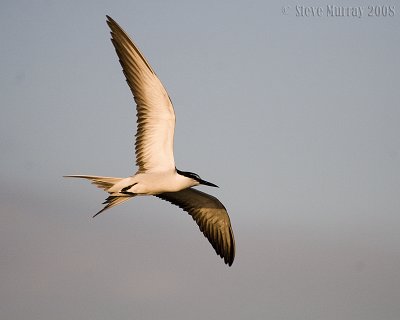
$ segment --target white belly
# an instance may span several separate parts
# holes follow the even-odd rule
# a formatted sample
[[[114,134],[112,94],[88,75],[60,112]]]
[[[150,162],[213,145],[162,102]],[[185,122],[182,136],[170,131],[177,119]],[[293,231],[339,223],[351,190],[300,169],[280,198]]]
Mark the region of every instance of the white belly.
[[[165,192],[174,192],[179,191],[198,184],[198,182],[184,176],[179,175],[175,171],[173,172],[147,173],[140,173],[135,175],[135,176],[124,179],[119,183],[112,187],[109,191],[115,192],[119,192],[125,187],[124,191],[131,193],[147,195],[151,195],[158,194]]]

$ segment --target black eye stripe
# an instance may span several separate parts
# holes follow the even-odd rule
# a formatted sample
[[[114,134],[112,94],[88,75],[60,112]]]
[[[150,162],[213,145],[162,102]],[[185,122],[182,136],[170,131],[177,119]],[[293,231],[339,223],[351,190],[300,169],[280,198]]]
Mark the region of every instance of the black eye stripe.
[[[177,169],[176,169],[178,174],[182,175],[187,177],[198,181],[201,180],[200,176],[194,173],[190,172],[181,171]]]

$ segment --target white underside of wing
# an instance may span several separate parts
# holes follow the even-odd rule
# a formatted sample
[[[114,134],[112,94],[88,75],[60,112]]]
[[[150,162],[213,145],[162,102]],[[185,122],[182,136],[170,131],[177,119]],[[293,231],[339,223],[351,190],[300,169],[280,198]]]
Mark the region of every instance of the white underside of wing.
[[[174,135],[175,119],[160,118],[154,115],[152,118],[143,120],[139,117],[138,124],[138,130],[136,136],[136,140],[135,147],[137,163],[139,167],[139,171],[144,172],[169,171],[175,169],[175,165],[173,151],[173,139]]]
[[[139,172],[164,171],[175,169],[175,165],[173,153],[173,143],[175,123],[175,115],[171,101],[164,87],[152,69],[131,39],[117,23],[112,18],[108,17],[108,24],[111,30],[112,41],[118,56],[128,84],[134,96],[135,101],[137,105],[137,130],[135,147],[136,157],[136,163],[139,167]]]

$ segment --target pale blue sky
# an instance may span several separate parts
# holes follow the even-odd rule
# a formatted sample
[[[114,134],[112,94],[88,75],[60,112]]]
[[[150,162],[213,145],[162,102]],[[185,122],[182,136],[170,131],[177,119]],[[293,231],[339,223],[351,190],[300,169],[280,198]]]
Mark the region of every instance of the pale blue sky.
[[[1,101],[0,134],[0,319],[297,319],[356,319],[399,319],[400,273],[400,107],[400,7],[395,7],[394,17],[367,17],[367,6],[359,1],[317,2],[324,10],[327,4],[364,6],[364,17],[295,17],[295,5],[317,5],[313,2],[243,1],[48,1],[2,1],[0,13],[0,93]],[[176,113],[175,158],[179,169],[193,171],[221,187],[201,189],[220,198],[230,213],[237,245],[237,257],[231,269],[222,263],[190,217],[180,209],[155,198],[137,198],[94,219],[90,217],[99,210],[106,194],[83,181],[63,180],[65,174],[86,174],[127,176],[135,172],[134,159],[135,110],[105,23],[106,13],[115,19],[135,40],[172,97]],[[397,1],[381,1],[371,5],[397,5]],[[290,7],[284,16],[282,6]]]

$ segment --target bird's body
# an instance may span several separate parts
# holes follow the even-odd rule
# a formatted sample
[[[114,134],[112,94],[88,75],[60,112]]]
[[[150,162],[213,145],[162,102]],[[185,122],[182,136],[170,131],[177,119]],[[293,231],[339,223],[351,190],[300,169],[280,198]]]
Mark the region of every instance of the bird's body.
[[[190,214],[213,246],[216,251],[229,266],[233,263],[235,252],[235,244],[229,217],[225,208],[218,199],[205,193],[191,188],[200,184],[216,187],[217,186],[202,179],[196,174],[176,169],[173,153],[173,142],[175,123],[175,113],[169,96],[158,78],[139,50],[122,29],[113,19],[107,16],[107,22],[111,30],[112,40],[128,83],[137,105],[138,124],[135,147],[136,155],[136,163],[139,168],[135,175],[123,178],[82,175],[70,175],[65,177],[83,178],[89,180],[98,187],[104,189],[109,195],[105,202],[106,206],[95,215],[139,195],[153,195],[179,206]]]
[[[107,190],[110,194],[118,193],[123,189],[122,195],[132,194],[141,195],[156,195],[165,192],[176,192],[199,184],[197,181],[178,174],[176,170],[169,170],[167,171],[137,173],[133,176],[125,178],[120,181]]]

